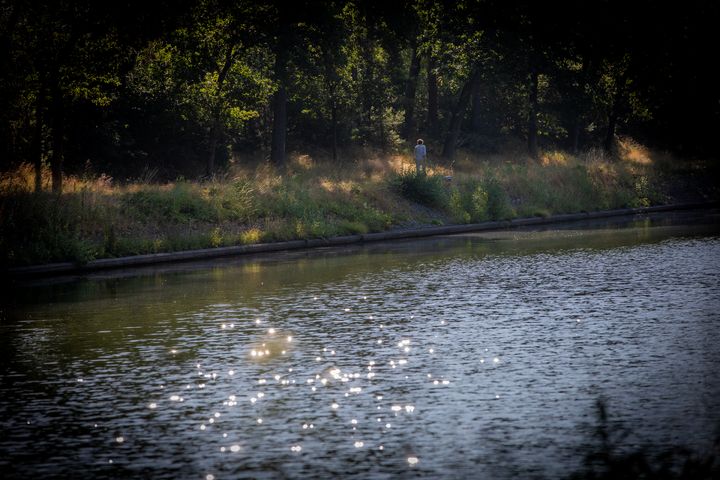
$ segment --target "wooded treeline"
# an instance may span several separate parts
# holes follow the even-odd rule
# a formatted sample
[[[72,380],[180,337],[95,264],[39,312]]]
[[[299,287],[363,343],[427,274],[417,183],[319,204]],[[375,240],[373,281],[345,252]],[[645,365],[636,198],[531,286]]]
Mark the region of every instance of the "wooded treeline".
[[[355,145],[391,151],[409,148],[418,136],[429,139],[432,156],[452,159],[458,146],[476,152],[499,151],[505,143],[522,141],[534,158],[543,147],[577,150],[593,146],[612,150],[616,133],[622,132],[657,146],[691,154],[712,153],[720,116],[720,95],[714,70],[718,5],[712,1],[667,2],[599,0],[585,2],[476,0],[453,1],[415,0],[375,2],[298,0],[292,3],[206,0],[119,1],[67,0],[0,0],[0,152],[3,171],[24,162],[52,167],[54,191],[62,190],[62,172],[101,171],[122,179],[152,174],[157,178],[195,177],[217,173],[233,158],[265,157],[282,169],[288,150],[321,152],[334,159]]]

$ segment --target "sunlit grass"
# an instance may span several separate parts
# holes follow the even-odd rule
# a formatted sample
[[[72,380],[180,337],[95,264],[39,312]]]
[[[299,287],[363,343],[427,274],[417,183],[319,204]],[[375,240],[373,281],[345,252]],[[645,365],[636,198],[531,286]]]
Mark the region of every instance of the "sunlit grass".
[[[354,234],[430,224],[460,223],[648,205],[669,201],[668,191],[681,179],[687,188],[693,188],[692,180],[702,179],[709,165],[678,160],[665,152],[656,152],[625,138],[620,143],[618,156],[610,156],[598,149],[575,155],[560,150],[543,152],[539,161],[530,160],[519,151],[480,156],[460,151],[455,162],[447,163],[431,157],[426,175],[416,175],[411,155],[386,155],[361,149],[346,154],[337,163],[325,156],[291,155],[287,168],[281,172],[263,160],[234,164],[217,180],[198,182],[180,181],[158,184],[139,181],[121,184],[104,175],[66,176],[63,195],[50,194],[50,171],[46,168],[42,170],[43,193],[33,193],[35,182],[34,167],[25,164],[0,176],[0,257],[3,264],[16,265],[69,260],[84,261],[97,258],[188,249]]]
[[[642,165],[649,165],[653,163],[653,153],[646,147],[629,138],[621,138],[618,143],[621,159],[624,161]]]

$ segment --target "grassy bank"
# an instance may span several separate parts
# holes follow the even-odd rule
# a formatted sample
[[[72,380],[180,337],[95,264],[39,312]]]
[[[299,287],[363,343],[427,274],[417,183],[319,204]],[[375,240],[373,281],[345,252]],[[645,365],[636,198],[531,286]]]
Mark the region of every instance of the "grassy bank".
[[[690,200],[717,199],[719,190],[707,179],[714,178],[718,166],[713,162],[685,161],[627,142],[621,143],[618,155],[611,158],[595,150],[577,156],[558,151],[546,153],[539,161],[531,161],[518,152],[479,157],[462,155],[451,165],[432,165],[427,175],[416,175],[409,157],[362,155],[359,159],[334,164],[304,155],[294,156],[282,176],[265,164],[232,167],[222,179],[205,182],[178,181],[161,185],[138,181],[119,185],[106,176],[69,177],[62,195],[32,193],[33,169],[26,165],[4,175],[0,181],[0,262],[6,266],[37,264],[70,260],[82,262],[98,258],[297,239],[314,238],[413,227],[652,205]]]

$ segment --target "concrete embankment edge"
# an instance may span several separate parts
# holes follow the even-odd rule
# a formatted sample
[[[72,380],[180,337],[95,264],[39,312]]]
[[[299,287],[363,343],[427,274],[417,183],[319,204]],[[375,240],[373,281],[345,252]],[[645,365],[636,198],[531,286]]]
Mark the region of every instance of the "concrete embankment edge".
[[[333,237],[325,239],[312,239],[214,248],[142,255],[94,260],[83,264],[68,262],[13,268],[5,271],[10,278],[49,277],[72,274],[79,274],[108,269],[133,267],[164,263],[208,259],[221,257],[273,252],[384,241],[463,233],[509,229],[517,227],[541,225],[602,218],[718,207],[720,202],[707,202],[665,205],[557,215],[545,217],[537,217],[469,224],[440,226]]]

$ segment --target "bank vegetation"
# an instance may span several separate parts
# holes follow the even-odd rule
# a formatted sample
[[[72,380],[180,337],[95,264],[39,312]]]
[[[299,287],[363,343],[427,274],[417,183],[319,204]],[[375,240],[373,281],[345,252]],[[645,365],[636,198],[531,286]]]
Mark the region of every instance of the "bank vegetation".
[[[544,152],[538,160],[528,157],[522,145],[499,154],[480,157],[463,152],[450,164],[434,158],[430,148],[430,166],[426,175],[417,175],[410,155],[384,155],[378,152],[355,151],[342,162],[298,154],[291,155],[286,169],[279,173],[269,162],[232,164],[223,175],[204,181],[151,182],[149,178],[118,182],[106,175],[80,175],[67,177],[63,194],[52,193],[50,170],[43,170],[43,192],[35,191],[34,167],[26,164],[0,177],[0,257],[4,267],[65,261],[83,262],[99,258],[299,239],[319,238],[433,225],[472,223],[483,221],[718,199],[718,188],[709,180],[717,174],[714,162],[680,160],[667,153],[654,152],[628,139],[623,139],[615,156],[609,156],[599,148],[576,156],[559,150]]]

